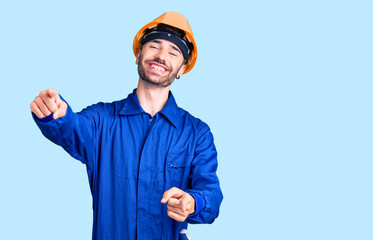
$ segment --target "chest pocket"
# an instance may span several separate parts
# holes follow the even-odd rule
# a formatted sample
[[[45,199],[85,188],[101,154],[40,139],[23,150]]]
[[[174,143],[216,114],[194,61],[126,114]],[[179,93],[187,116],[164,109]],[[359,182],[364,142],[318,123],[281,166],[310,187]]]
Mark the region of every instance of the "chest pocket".
[[[166,172],[167,174],[167,184],[169,188],[176,187],[181,189],[184,190],[188,189],[189,185],[189,177],[191,170],[191,163],[193,158],[193,154],[175,153],[168,153],[167,156]]]

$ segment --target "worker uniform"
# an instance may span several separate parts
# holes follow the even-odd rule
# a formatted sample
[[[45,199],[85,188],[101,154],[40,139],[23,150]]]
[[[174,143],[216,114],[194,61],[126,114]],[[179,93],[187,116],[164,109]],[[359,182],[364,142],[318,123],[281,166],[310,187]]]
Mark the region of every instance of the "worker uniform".
[[[152,117],[141,108],[135,89],[126,99],[109,103],[98,103],[84,109],[80,112],[74,113],[69,105],[65,116],[54,120],[52,115],[41,119],[33,114],[33,118],[45,137],[64,148],[71,156],[79,160],[86,165],[93,202],[93,229],[92,240],[106,240],[165,240],[178,239],[180,230],[186,229],[188,223],[212,223],[218,215],[221,202],[223,198],[216,173],[217,167],[217,155],[212,134],[207,124],[177,106],[171,91],[167,102],[163,109]],[[185,222],[178,222],[167,216],[167,205],[160,202],[164,192],[175,186],[191,194],[196,199],[196,212],[188,217]]]

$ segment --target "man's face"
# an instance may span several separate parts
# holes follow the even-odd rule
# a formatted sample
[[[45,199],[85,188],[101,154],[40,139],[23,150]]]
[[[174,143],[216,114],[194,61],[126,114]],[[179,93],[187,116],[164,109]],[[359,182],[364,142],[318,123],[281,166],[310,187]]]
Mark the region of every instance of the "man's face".
[[[138,64],[138,72],[141,79],[156,86],[161,87],[166,87],[170,85],[174,80],[177,75],[181,75],[185,69],[184,58],[179,48],[173,43],[169,41],[161,39],[156,39],[146,43],[138,53],[137,56],[136,64]]]

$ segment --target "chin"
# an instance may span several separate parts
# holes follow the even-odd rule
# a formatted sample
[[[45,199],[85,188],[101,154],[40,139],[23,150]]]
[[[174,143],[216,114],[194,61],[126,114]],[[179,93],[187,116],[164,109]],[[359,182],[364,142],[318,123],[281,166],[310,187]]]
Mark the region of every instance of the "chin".
[[[174,76],[171,74],[164,76],[156,74],[153,73],[145,70],[144,68],[140,67],[139,66],[138,71],[140,77],[143,81],[151,84],[158,87],[167,87],[172,84],[176,75]]]

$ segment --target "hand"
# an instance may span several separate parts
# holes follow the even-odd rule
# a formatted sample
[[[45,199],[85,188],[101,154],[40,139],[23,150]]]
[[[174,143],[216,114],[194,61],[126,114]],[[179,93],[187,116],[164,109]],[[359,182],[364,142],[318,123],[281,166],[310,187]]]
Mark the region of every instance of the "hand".
[[[50,88],[50,89],[43,91],[40,92],[39,96],[35,98],[33,102],[31,102],[30,107],[32,112],[39,118],[43,118],[50,115],[52,112],[53,114],[53,118],[56,119],[65,116],[67,108],[67,104],[64,101],[60,99],[59,95],[55,89]]]
[[[195,201],[193,197],[191,195],[184,191],[175,187],[173,187],[164,193],[162,198],[161,203],[168,203],[167,207],[168,209],[167,214],[168,212],[168,216],[177,221],[181,222],[185,221],[187,217],[195,212]]]

